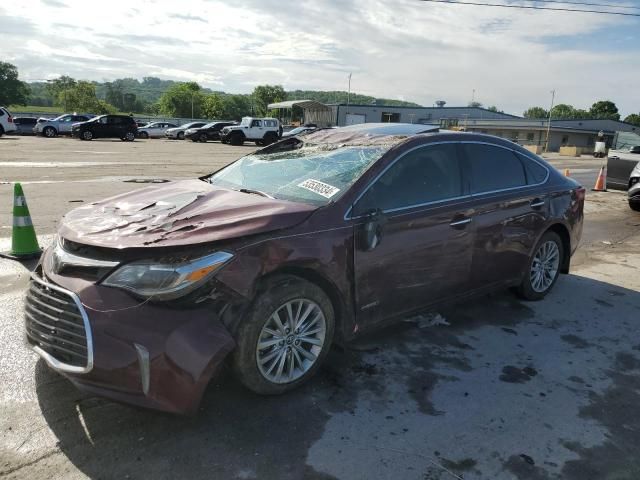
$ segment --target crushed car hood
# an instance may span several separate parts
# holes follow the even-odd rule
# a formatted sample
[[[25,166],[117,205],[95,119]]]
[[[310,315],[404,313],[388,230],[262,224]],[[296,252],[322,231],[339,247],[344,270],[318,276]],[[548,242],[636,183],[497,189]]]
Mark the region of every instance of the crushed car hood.
[[[79,243],[110,248],[126,248],[150,246],[160,247],[195,244],[230,239],[292,227],[303,221],[318,207],[224,189],[200,180],[187,180],[142,189],[120,195],[72,210],[63,218],[59,233],[63,238]]]

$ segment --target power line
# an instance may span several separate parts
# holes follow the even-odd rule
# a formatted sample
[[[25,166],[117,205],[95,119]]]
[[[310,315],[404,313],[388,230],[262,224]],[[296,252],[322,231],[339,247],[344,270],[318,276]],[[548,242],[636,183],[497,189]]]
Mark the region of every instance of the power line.
[[[595,3],[575,1],[559,0],[530,0],[536,3],[544,3],[563,4],[578,5],[593,6],[610,8],[627,9],[634,9],[636,10],[640,9],[640,6],[620,5],[613,4]]]
[[[477,6],[490,7],[513,8],[519,9],[540,10],[554,11],[587,13],[609,15],[614,15],[636,17],[640,17],[640,13],[615,12],[609,11],[578,9],[554,7],[531,6],[523,5],[484,3],[467,1],[447,0],[418,0],[424,2]]]

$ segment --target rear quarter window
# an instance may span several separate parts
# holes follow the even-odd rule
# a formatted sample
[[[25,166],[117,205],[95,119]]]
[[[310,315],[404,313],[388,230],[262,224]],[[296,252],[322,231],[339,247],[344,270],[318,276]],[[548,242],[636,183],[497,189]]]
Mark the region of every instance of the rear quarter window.
[[[540,164],[529,158],[518,153],[518,157],[522,162],[524,166],[528,185],[533,185],[542,183],[546,180],[548,173],[547,169]]]
[[[519,187],[528,185],[524,167],[519,158],[510,150],[496,146],[484,144],[462,144],[461,147],[469,162],[472,179],[472,193],[477,194],[485,193]]]

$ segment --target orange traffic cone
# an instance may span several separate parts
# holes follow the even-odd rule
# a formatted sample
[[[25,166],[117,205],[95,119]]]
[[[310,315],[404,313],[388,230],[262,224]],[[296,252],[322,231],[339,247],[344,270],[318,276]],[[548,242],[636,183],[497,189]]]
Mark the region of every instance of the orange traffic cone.
[[[593,189],[591,190],[594,191],[601,192],[605,192],[607,191],[606,184],[606,167],[602,166],[599,173]]]
[[[566,177],[570,177],[570,171],[567,167],[564,171],[564,176]]]

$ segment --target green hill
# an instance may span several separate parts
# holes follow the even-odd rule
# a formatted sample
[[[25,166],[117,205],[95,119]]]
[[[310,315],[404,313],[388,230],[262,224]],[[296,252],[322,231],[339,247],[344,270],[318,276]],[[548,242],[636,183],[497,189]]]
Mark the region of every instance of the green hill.
[[[152,105],[156,103],[165,91],[176,82],[172,80],[164,80],[154,77],[144,77],[142,81],[132,78],[117,79],[111,82],[93,82],[96,87],[96,96],[100,99],[116,104],[111,98],[107,98],[109,87],[123,95],[131,94],[135,95],[137,109],[150,110]],[[347,103],[348,92],[344,91],[326,91],[296,90],[287,92],[287,100],[308,99],[325,103]],[[28,105],[35,106],[49,107],[54,105],[53,99],[46,88],[46,82],[33,82],[28,84],[31,90]],[[357,94],[352,92],[349,99],[350,104],[370,104],[394,106],[421,106],[415,103],[381,98]],[[214,93],[211,89],[203,88],[204,93]],[[224,95],[234,95],[219,91],[215,92]],[[243,97],[250,94],[238,94]]]

